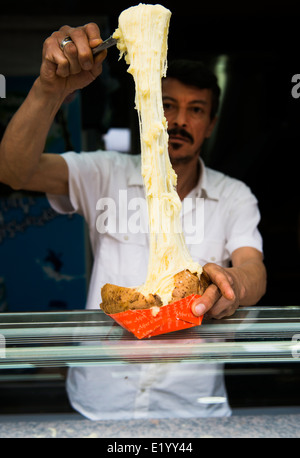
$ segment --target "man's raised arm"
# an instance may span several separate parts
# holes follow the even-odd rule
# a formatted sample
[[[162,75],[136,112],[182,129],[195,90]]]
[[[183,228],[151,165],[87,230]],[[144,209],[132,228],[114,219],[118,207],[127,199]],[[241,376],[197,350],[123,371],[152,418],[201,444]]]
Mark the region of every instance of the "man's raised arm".
[[[58,154],[42,154],[48,133],[55,116],[64,100],[69,94],[90,84],[102,72],[102,63],[107,54],[105,50],[94,58],[90,49],[102,43],[98,26],[93,22],[82,27],[74,28],[65,25],[58,31],[54,33],[44,42],[40,74],[22,105],[9,123],[0,145],[0,181],[16,189],[25,189],[60,194],[68,194],[68,173],[66,163]],[[60,45],[63,39],[69,35],[73,40],[62,49]]]

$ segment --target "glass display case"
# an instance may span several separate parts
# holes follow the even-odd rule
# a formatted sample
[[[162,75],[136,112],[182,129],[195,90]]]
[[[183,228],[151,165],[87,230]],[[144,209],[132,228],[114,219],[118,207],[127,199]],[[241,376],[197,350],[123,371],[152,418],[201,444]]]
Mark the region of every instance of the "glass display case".
[[[0,437],[12,437],[57,437],[166,437],[184,437],[185,433],[191,437],[259,437],[264,436],[279,437],[283,434],[297,438],[300,415],[300,397],[298,393],[300,375],[300,306],[270,307],[240,307],[232,317],[220,320],[204,320],[201,326],[140,340],[120,326],[100,310],[21,313],[0,313]],[[172,428],[167,420],[133,420],[129,422],[97,422],[97,428],[94,423],[82,417],[78,418],[68,402],[65,390],[65,378],[67,369],[72,366],[109,365],[162,362],[168,364],[176,361],[204,363],[224,363],[226,383],[233,416],[229,418],[187,419],[172,419]],[[38,414],[35,423],[24,421],[24,414]],[[64,415],[75,415],[78,421],[67,422]],[[41,414],[48,415],[47,421],[39,419]]]
[[[77,415],[69,404],[65,390],[65,378],[67,370],[70,366],[109,365],[162,362],[166,364],[174,362],[195,362],[200,365],[214,362],[224,363],[225,377],[229,400],[233,413],[232,419],[172,419],[172,430],[166,420],[145,421],[133,420],[120,430],[120,422],[102,422],[96,437],[126,437],[134,431],[137,437],[162,437],[161,427],[168,427],[168,437],[176,437],[180,434],[193,434],[195,438],[212,428],[215,434],[222,432],[229,437],[268,435],[276,423],[275,438],[287,429],[281,423],[286,420],[294,435],[300,418],[300,397],[298,393],[300,375],[300,306],[270,307],[240,307],[232,317],[220,320],[204,320],[200,326],[140,340],[120,326],[100,310],[21,313],[0,313],[0,437],[12,436],[12,424],[20,431],[27,431],[28,437],[52,437],[54,433],[69,434],[65,431],[74,431],[69,437],[82,437],[84,426],[86,433],[85,437],[95,434],[93,423],[81,417],[81,421],[67,426],[57,415]],[[31,422],[19,423],[25,414],[50,415],[55,413],[56,417],[51,423],[36,422],[34,428]],[[244,415],[242,429],[239,418]],[[268,421],[268,427],[261,421]],[[42,431],[38,436],[36,428]],[[14,437],[22,433],[14,432]],[[73,428],[78,425],[77,433]]]
[[[296,363],[300,361],[300,307],[293,306],[289,307],[240,307],[232,317],[221,320],[205,320],[201,326],[140,340],[117,324],[100,310],[32,313],[5,313],[0,315],[0,369],[19,369],[43,367],[65,367],[85,365],[123,364],[155,362],[196,361],[200,364],[210,362],[230,363],[291,362]]]

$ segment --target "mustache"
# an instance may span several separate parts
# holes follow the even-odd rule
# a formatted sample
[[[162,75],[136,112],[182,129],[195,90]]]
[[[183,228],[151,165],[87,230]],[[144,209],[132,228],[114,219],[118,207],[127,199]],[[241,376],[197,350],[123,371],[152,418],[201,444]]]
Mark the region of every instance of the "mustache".
[[[169,130],[168,131],[169,136],[175,135],[176,136],[181,136],[181,137],[189,139],[192,144],[194,143],[194,140],[191,134],[186,131],[185,129],[177,127],[176,127]]]

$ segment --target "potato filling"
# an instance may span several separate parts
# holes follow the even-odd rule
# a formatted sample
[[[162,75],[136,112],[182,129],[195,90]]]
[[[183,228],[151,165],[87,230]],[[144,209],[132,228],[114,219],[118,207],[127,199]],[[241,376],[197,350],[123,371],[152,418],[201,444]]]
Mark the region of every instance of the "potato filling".
[[[124,11],[120,14],[118,28],[112,36],[118,39],[118,47],[120,51],[120,59],[124,54],[126,62],[129,66],[128,71],[134,78],[136,94],[135,99],[135,105],[138,113],[140,134],[142,165],[142,172],[145,188],[149,220],[150,246],[149,261],[146,282],[135,289],[146,297],[151,294],[160,297],[164,306],[171,301],[175,283],[174,276],[182,271],[188,270],[200,277],[202,268],[198,263],[194,262],[188,250],[183,233],[180,215],[181,209],[181,202],[176,190],[177,176],[170,162],[168,151],[168,143],[167,122],[163,112],[161,80],[166,75],[167,65],[167,41],[171,11],[160,5],[150,5],[140,4]]]

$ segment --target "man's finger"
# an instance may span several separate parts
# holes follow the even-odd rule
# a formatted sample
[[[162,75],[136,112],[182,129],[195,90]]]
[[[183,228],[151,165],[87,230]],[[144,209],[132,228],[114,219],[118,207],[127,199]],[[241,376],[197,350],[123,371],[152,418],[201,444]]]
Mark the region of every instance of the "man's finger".
[[[211,284],[200,298],[194,301],[191,307],[192,309],[192,313],[197,316],[201,316],[205,314],[215,303],[221,296],[221,293],[217,286],[213,284]]]
[[[222,296],[229,300],[235,300],[235,294],[233,288],[232,289],[233,282],[232,278],[223,270],[225,269],[220,268],[214,264],[206,264],[204,267],[205,272],[208,274],[212,282],[218,287],[221,292]]]
[[[94,57],[92,53],[92,49],[102,43],[103,41],[100,35],[100,30],[97,24],[93,23],[89,23],[84,26],[79,28],[74,29],[71,33],[71,37],[75,44],[76,44],[78,56],[77,57],[79,63],[82,69],[87,70],[91,70],[97,75],[100,69],[102,69],[102,63],[105,58],[108,52],[105,50]]]
[[[98,25],[94,23],[89,23],[84,26],[89,40],[89,45],[91,48],[95,48],[103,42]],[[102,64],[107,55],[107,49],[106,49],[99,53],[95,56],[93,56],[94,67],[93,74],[95,70],[97,72],[102,71]]]
[[[88,38],[90,47],[92,48],[97,46],[103,41],[100,35],[100,30],[97,24],[93,23],[89,23],[84,26],[84,28]]]
[[[93,63],[93,59],[88,37],[84,28],[80,27],[76,28],[70,28],[69,35],[72,40],[72,43],[66,45],[63,51],[65,55],[69,60],[71,69],[71,73],[77,73],[81,71],[81,69],[86,70],[91,70]]]

